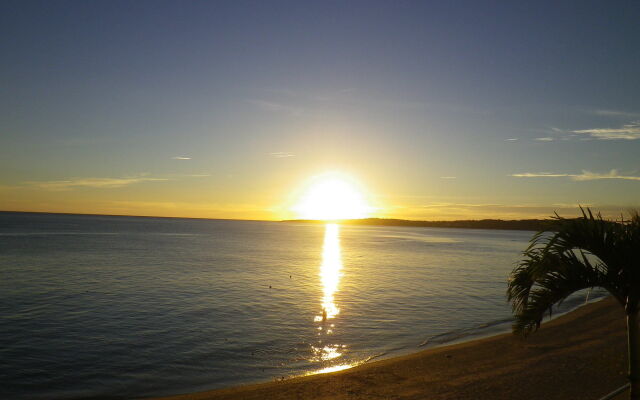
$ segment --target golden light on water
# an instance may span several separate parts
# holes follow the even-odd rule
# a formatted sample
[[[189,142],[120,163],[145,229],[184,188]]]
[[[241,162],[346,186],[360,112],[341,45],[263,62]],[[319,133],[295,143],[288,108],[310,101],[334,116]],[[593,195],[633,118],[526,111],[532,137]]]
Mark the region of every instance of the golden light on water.
[[[338,224],[326,224],[322,253],[322,263],[320,267],[320,278],[323,290],[323,294],[320,305],[321,313],[315,316],[314,321],[319,324],[318,329],[318,346],[312,346],[312,357],[310,361],[326,365],[310,374],[333,372],[349,368],[356,365],[351,363],[342,363],[338,365],[327,365],[343,356],[348,346],[341,344],[332,343],[332,334],[336,324],[327,322],[337,317],[341,311],[335,302],[335,293],[338,291],[343,268],[340,241],[340,228]]]
[[[320,271],[320,276],[323,289],[322,309],[323,313],[315,318],[316,322],[334,318],[340,311],[336,305],[334,299],[334,295],[338,288],[341,276],[342,265],[340,244],[339,231],[339,225],[335,224],[326,224],[322,257],[322,263]]]
[[[326,361],[334,359],[340,357],[342,354],[340,350],[346,346],[335,345],[330,346],[318,347],[313,347],[314,356],[314,360],[319,361]]]
[[[327,220],[355,219],[369,217],[374,209],[368,204],[364,192],[356,181],[347,175],[333,172],[317,176],[311,179],[296,204],[292,207],[292,211],[301,219]]]
[[[351,368],[355,365],[347,364],[343,364],[345,365],[338,365],[324,368],[320,370],[312,372],[310,375],[316,374],[327,373],[335,372]]]

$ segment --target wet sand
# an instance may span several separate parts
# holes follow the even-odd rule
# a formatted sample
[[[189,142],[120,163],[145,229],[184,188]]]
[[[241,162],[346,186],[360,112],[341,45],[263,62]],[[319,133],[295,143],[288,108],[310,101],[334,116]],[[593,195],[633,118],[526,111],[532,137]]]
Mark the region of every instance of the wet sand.
[[[626,330],[623,310],[613,299],[607,299],[581,308],[544,324],[539,331],[526,338],[505,334],[454,345],[427,350],[405,356],[373,362],[340,372],[288,379],[283,381],[249,385],[163,398],[172,400],[235,399],[259,400],[266,399],[428,399],[432,400],[499,399],[597,399],[626,383]]]

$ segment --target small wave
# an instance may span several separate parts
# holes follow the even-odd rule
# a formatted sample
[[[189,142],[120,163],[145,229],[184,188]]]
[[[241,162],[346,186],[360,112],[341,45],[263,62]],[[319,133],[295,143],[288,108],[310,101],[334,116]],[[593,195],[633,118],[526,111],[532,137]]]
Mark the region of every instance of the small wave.
[[[419,344],[419,347],[430,345],[436,346],[461,341],[465,339],[490,334],[494,334],[498,332],[500,327],[512,322],[513,318],[510,317],[496,320],[485,323],[479,324],[466,328],[457,329],[429,337]],[[579,295],[575,295],[567,299],[561,304],[555,307],[552,313],[552,318],[560,316],[588,303],[597,301],[605,297],[606,293],[595,290],[587,294],[586,298]]]
[[[428,345],[439,345],[461,340],[465,338],[481,335],[486,332],[492,330],[492,329],[511,322],[513,318],[505,318],[480,324],[470,327],[453,330],[429,337],[419,344],[419,348]]]
[[[386,356],[389,353],[385,352],[381,352],[370,356],[364,359],[361,363],[362,364],[363,364],[375,359]]]

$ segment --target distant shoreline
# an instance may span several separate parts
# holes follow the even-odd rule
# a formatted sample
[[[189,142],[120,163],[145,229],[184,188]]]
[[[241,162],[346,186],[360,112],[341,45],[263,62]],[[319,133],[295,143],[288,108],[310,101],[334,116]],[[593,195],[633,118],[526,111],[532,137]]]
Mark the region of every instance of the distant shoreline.
[[[398,219],[374,218],[367,218],[363,219],[339,220],[335,221],[335,223],[350,225],[382,226],[421,227],[444,228],[475,229],[508,230],[540,231],[550,228],[553,221],[548,219],[544,220],[536,219],[512,220],[489,219],[475,220],[433,221],[421,221]],[[285,220],[286,223],[325,223],[329,221],[313,220]]]
[[[244,219],[233,219],[198,217],[179,217],[144,215],[110,214],[98,214],[30,211],[8,211],[0,210],[0,214],[27,214],[50,215],[86,216],[109,217],[156,218],[200,220],[239,221],[270,222],[299,223],[316,223],[323,224],[331,222],[347,225],[382,226],[421,227],[444,228],[473,229],[508,230],[540,231],[549,228],[553,221],[548,219],[534,219],[512,220],[491,219],[471,220],[433,221],[396,219],[384,218],[374,218],[339,220],[334,221],[297,219],[291,220],[266,220]]]

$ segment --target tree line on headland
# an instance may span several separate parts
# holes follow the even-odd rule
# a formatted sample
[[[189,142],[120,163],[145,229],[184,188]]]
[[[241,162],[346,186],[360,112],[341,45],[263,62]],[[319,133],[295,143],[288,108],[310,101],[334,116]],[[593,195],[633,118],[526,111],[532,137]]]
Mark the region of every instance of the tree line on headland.
[[[440,221],[421,221],[397,219],[373,218],[367,218],[363,219],[354,219],[331,221],[342,224],[361,225],[394,226],[421,227],[452,228],[477,229],[519,230],[539,231],[548,229],[553,224],[553,220],[547,219],[502,220],[498,219],[466,220]],[[325,223],[328,221],[316,220],[286,220],[282,222],[313,223]]]

